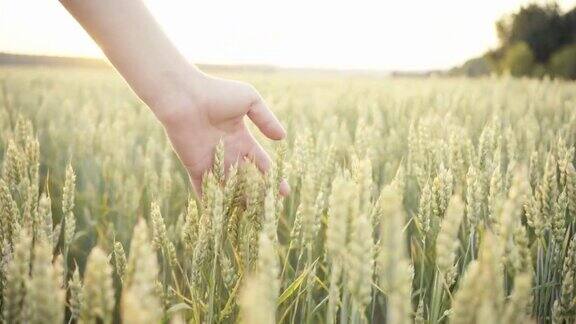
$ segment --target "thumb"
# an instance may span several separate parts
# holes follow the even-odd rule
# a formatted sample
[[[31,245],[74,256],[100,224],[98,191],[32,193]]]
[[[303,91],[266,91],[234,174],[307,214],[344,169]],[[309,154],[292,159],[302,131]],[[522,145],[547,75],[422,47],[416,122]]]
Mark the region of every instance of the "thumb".
[[[248,116],[265,136],[273,140],[282,140],[286,136],[286,132],[274,114],[267,106],[260,96],[256,101],[253,102],[247,114]]]

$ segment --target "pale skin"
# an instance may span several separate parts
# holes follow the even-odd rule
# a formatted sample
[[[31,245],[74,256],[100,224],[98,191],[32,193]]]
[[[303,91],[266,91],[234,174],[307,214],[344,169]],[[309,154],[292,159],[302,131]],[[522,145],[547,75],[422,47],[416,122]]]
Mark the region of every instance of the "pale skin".
[[[280,141],[286,137],[285,130],[254,87],[246,83],[213,77],[203,73],[185,59],[167,37],[141,0],[60,0],[63,6],[69,11],[101,48],[109,60],[143,102],[149,107],[164,127],[175,151],[187,170],[196,193],[200,194],[202,179],[206,172],[212,167],[214,150],[219,141],[224,141],[225,167],[251,159],[264,174],[272,167],[270,157],[249,131],[245,123],[246,115],[267,138]],[[289,186],[285,180],[280,184],[280,193],[286,196],[289,192]]]

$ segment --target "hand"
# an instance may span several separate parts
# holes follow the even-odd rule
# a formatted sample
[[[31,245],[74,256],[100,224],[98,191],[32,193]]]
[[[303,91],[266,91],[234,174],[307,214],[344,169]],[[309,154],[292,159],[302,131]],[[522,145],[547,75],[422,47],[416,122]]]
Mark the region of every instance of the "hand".
[[[254,123],[265,136],[273,140],[282,140],[286,135],[285,130],[258,93],[251,85],[240,82],[211,77],[196,71],[192,78],[174,77],[170,84],[176,85],[177,91],[165,91],[166,96],[153,104],[153,109],[163,124],[174,149],[188,172],[196,193],[200,195],[203,175],[212,168],[215,147],[222,139],[224,146],[224,165],[227,170],[233,163],[243,163],[245,158],[253,161],[261,172],[265,173],[271,168],[271,160],[269,156],[252,135],[245,124],[245,114]],[[285,196],[289,193],[289,186],[285,180],[280,184],[280,193]]]
[[[285,131],[254,88],[244,83],[209,77],[199,71],[180,53],[163,32],[142,1],[121,1],[113,0],[83,1],[61,0],[61,2],[99,45],[110,61],[134,91],[151,109],[163,124],[177,154],[187,169],[196,193],[200,193],[203,174],[212,167],[214,148],[221,139],[224,143],[225,157],[225,168],[236,162],[242,163],[246,157],[251,159],[263,173],[270,169],[270,158],[249,132],[244,123],[244,115],[248,116],[269,139],[280,140],[285,137]],[[287,182],[280,184],[280,193],[286,195],[289,191]]]

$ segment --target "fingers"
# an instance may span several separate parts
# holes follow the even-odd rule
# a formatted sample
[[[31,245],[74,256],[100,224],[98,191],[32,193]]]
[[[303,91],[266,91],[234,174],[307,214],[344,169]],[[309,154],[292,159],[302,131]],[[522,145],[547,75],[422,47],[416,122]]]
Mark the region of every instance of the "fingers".
[[[250,109],[247,113],[248,116],[260,130],[265,136],[273,140],[280,140],[286,137],[286,132],[276,117],[259,96],[258,99],[251,105]]]
[[[286,197],[290,194],[291,189],[286,179],[282,179],[281,183],[279,185],[279,192],[281,196]]]
[[[265,174],[270,170],[271,164],[271,160],[269,156],[266,152],[260,145],[258,142],[251,138],[252,145],[250,150],[247,156],[256,166],[261,172]],[[284,178],[279,184],[279,192],[281,196],[285,197],[289,195],[290,191],[290,187],[287,181]]]
[[[197,197],[201,198],[202,196],[202,177],[194,177],[190,176],[190,180],[192,184],[193,190],[196,196]],[[282,197],[286,197],[290,195],[291,189],[286,179],[283,179],[279,185],[279,192]],[[238,165],[242,164],[244,162],[242,161],[238,161]]]
[[[247,156],[256,166],[262,173],[267,173],[270,168],[271,164],[271,160],[269,156],[261,146],[251,137],[251,145],[249,150]]]
[[[264,174],[269,172],[272,165],[272,161],[269,155],[255,139],[246,128],[235,136],[224,141],[224,154],[222,163],[224,164],[224,177],[228,178],[231,166],[233,165],[240,166],[249,160],[256,166],[258,170]],[[202,197],[202,185],[205,174],[213,167],[214,159],[212,158],[213,152],[208,152],[205,157],[199,159],[194,163],[185,165],[189,175],[195,193],[198,197]],[[287,196],[290,191],[290,187],[284,179],[278,186],[279,193],[283,196]]]

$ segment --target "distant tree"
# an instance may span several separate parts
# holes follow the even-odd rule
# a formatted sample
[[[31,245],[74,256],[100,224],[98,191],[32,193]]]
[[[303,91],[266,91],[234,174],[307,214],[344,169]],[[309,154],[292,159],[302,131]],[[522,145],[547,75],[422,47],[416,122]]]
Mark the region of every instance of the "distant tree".
[[[575,80],[576,78],[576,43],[565,47],[561,49],[554,53],[550,60],[549,68],[553,75],[558,77]]]
[[[467,62],[461,67],[453,69],[450,73],[471,75],[478,71],[485,75],[483,68],[488,67],[499,74],[507,72],[514,76],[530,76],[539,78],[548,75],[555,77],[567,78],[576,80],[576,7],[563,14],[555,2],[542,5],[534,3],[521,8],[520,10],[501,19],[495,25],[500,42],[500,46],[488,52],[483,56],[484,60],[474,59]]]
[[[505,52],[504,56],[501,62],[501,71],[507,72],[514,76],[522,76],[531,75],[535,66],[535,58],[530,48],[527,43],[523,42],[519,42],[508,48]]]
[[[536,61],[540,63],[547,62],[553,52],[563,45],[564,38],[564,23],[557,4],[550,4],[544,5],[530,4],[519,11],[498,21],[496,25],[497,32],[503,49],[508,48],[518,42],[525,42],[531,49]]]
[[[563,40],[565,44],[568,43],[575,43],[576,41],[576,7],[565,14],[564,14],[563,18],[563,22],[564,34]]]

